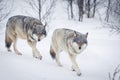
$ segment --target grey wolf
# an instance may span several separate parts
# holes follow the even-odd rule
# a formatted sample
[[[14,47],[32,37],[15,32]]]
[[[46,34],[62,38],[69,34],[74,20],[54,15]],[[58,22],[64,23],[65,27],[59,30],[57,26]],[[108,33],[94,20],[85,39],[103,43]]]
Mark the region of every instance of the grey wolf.
[[[80,76],[81,74],[80,70],[77,63],[75,59],[76,59],[77,54],[79,54],[86,48],[88,43],[87,40],[88,33],[84,34],[78,32],[70,29],[60,28],[62,29],[57,29],[53,32],[52,41],[50,48],[50,54],[52,57],[52,58],[56,60],[57,64],[60,66],[62,66],[60,61],[59,58],[59,53],[62,51],[66,51],[68,53],[72,63],[72,69],[77,72],[77,75]]]
[[[8,51],[12,51],[10,49],[12,42],[13,44],[13,48],[16,54],[18,55],[22,55],[22,53],[17,50],[16,43],[18,38],[24,39],[27,40],[27,41],[29,45],[32,49],[33,57],[40,59],[42,59],[42,57],[40,53],[37,49],[36,47],[37,41],[39,41],[46,37],[46,29],[45,31],[46,24],[44,25],[37,19],[32,17],[20,15],[15,15],[17,16],[13,16],[8,19],[8,21],[6,25],[5,37],[5,41],[6,47]]]

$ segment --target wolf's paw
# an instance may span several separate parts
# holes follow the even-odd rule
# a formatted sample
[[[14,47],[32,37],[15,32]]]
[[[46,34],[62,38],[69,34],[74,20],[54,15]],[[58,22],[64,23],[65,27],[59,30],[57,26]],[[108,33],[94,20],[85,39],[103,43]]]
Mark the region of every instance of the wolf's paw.
[[[7,48],[8,53],[9,52],[11,52],[13,51],[9,48]]]
[[[60,67],[64,66],[62,64],[58,64],[59,68]]]
[[[42,56],[32,56],[35,57],[37,59],[38,59],[42,60]]]
[[[61,67],[62,67],[62,66],[61,62],[56,60],[58,66]]]
[[[74,67],[72,65],[72,71],[75,71]]]
[[[18,55],[22,55],[22,53],[18,52],[19,53],[15,53]]]
[[[72,69],[72,71],[75,71],[75,69]]]
[[[77,72],[77,76],[81,76],[82,75],[81,72]]]
[[[8,52],[12,52],[12,50],[10,49],[8,49]]]

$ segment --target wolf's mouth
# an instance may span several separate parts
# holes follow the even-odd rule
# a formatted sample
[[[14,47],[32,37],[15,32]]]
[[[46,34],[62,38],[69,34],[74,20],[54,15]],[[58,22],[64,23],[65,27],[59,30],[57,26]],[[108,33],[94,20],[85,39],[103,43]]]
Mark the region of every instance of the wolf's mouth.
[[[36,41],[36,39],[32,37],[34,36],[30,35],[30,37],[32,41]]]

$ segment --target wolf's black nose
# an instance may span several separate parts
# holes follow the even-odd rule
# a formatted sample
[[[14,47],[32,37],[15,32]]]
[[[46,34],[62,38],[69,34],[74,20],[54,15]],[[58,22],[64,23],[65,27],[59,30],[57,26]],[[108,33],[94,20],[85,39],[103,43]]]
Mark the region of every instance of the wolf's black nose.
[[[81,49],[81,47],[78,48]]]
[[[37,40],[40,41],[40,39]]]

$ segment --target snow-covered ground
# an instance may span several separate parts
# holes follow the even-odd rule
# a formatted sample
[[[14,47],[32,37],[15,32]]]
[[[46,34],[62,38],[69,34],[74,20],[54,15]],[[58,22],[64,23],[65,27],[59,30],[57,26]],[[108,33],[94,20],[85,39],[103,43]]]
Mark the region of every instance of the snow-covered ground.
[[[14,53],[13,47],[11,47],[13,51],[13,52],[7,52],[7,51],[4,45],[5,32],[5,28],[2,28],[0,31],[0,80],[108,80],[108,72],[112,72],[117,65],[120,64],[120,37],[115,35],[112,35],[107,29],[101,28],[102,26],[98,19],[84,19],[84,21],[83,22],[73,21],[69,21],[65,19],[63,21],[64,15],[59,15],[63,13],[59,10],[61,9],[59,5],[59,9],[58,13],[54,13],[56,17],[53,18],[47,29],[48,33],[47,37],[37,44],[37,48],[38,48],[40,52],[43,57],[43,59],[41,60],[36,59],[32,57],[32,53],[31,49],[28,45],[26,41],[24,40],[19,39],[17,44],[18,50],[20,50],[21,51],[23,55],[21,56],[19,56]],[[88,46],[84,52],[77,56],[77,62],[80,68],[82,74],[81,76],[77,76],[76,73],[71,70],[71,63],[67,53],[66,52],[62,52],[60,58],[61,61],[63,65],[63,67],[61,67],[57,66],[56,62],[53,60],[52,59],[49,53],[50,44],[51,42],[52,33],[56,28],[60,28],[62,27],[72,29],[78,31],[82,33],[86,33],[87,32],[89,33],[88,38]]]

